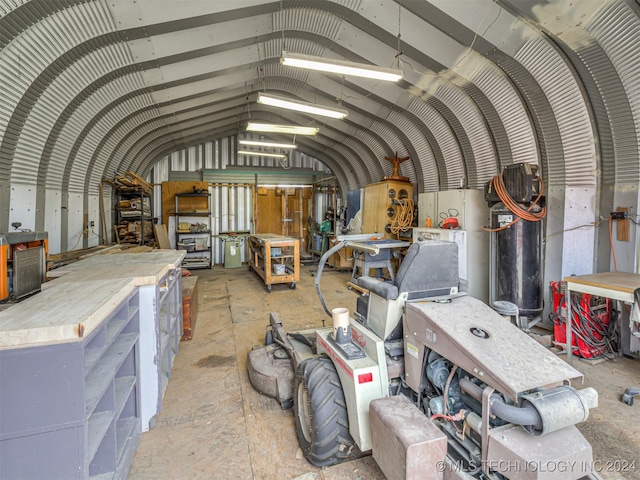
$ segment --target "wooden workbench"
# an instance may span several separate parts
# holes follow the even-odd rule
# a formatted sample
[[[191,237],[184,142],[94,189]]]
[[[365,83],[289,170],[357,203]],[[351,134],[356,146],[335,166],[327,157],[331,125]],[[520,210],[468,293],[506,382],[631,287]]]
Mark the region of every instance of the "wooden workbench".
[[[296,284],[300,279],[300,261],[299,240],[281,235],[266,233],[268,234],[257,234],[249,236],[249,268],[257,273],[263,280],[269,293],[272,284],[289,283],[291,289],[295,288]],[[284,269],[282,273],[275,273],[278,268]]]

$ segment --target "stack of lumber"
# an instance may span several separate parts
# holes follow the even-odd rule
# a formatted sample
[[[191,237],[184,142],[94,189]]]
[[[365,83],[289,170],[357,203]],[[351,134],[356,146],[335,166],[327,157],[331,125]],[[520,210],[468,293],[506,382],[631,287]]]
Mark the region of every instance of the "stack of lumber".
[[[129,191],[133,192],[141,189],[150,196],[152,194],[153,186],[147,182],[141,177],[135,173],[127,170],[124,174],[116,174],[114,178],[113,182],[109,182],[113,187],[121,190],[122,191]]]
[[[154,249],[148,246],[141,246],[129,244],[108,245],[100,245],[84,249],[75,250],[68,252],[58,254],[48,255],[47,260],[47,270],[53,269],[76,262],[77,261],[97,255],[108,255],[125,251],[129,253],[147,252]]]
[[[141,221],[131,221],[115,226],[115,230],[117,234],[119,243],[134,243],[138,244],[149,243],[154,239],[153,234],[153,226],[151,220],[144,220],[144,238],[142,238],[142,228]]]

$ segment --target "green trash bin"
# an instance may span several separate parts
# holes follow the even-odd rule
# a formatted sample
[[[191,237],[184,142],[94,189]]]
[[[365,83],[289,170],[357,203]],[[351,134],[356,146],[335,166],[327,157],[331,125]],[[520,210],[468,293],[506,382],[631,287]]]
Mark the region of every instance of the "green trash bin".
[[[224,260],[224,268],[239,268],[242,266],[241,251],[241,240],[236,237],[227,237],[224,241],[225,245]]]

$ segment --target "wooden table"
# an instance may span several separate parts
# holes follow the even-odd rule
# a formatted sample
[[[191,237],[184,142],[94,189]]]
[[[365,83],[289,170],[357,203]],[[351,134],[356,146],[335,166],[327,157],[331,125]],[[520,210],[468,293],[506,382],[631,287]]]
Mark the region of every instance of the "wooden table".
[[[572,364],[572,346],[573,334],[572,330],[571,291],[573,291],[595,295],[608,298],[630,304],[634,304],[634,291],[640,287],[640,275],[626,272],[604,272],[602,273],[590,274],[586,275],[565,277],[564,282],[566,283],[567,327],[567,343],[565,347],[569,357],[569,363]]]
[[[299,240],[293,238],[275,234],[266,233],[264,234],[254,234],[249,237],[249,268],[257,273],[264,281],[268,292],[271,292],[271,284],[289,283],[291,289],[295,289],[296,284],[300,278],[300,259]]]

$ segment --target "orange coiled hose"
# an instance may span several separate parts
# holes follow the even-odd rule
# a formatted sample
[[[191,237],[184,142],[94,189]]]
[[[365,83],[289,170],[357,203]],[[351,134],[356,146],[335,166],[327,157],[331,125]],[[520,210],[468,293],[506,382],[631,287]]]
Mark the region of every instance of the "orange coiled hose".
[[[541,178],[536,176],[540,184],[540,190],[536,198],[526,210],[519,205],[509,194],[504,183],[502,174],[493,177],[490,182],[490,186],[494,189],[502,202],[516,217],[512,222],[503,226],[496,228],[482,227],[483,230],[490,232],[495,232],[504,230],[521,220],[525,220],[535,222],[542,220],[546,215],[546,207],[541,207],[540,211],[536,212],[532,210],[539,202],[544,192],[544,184]]]

